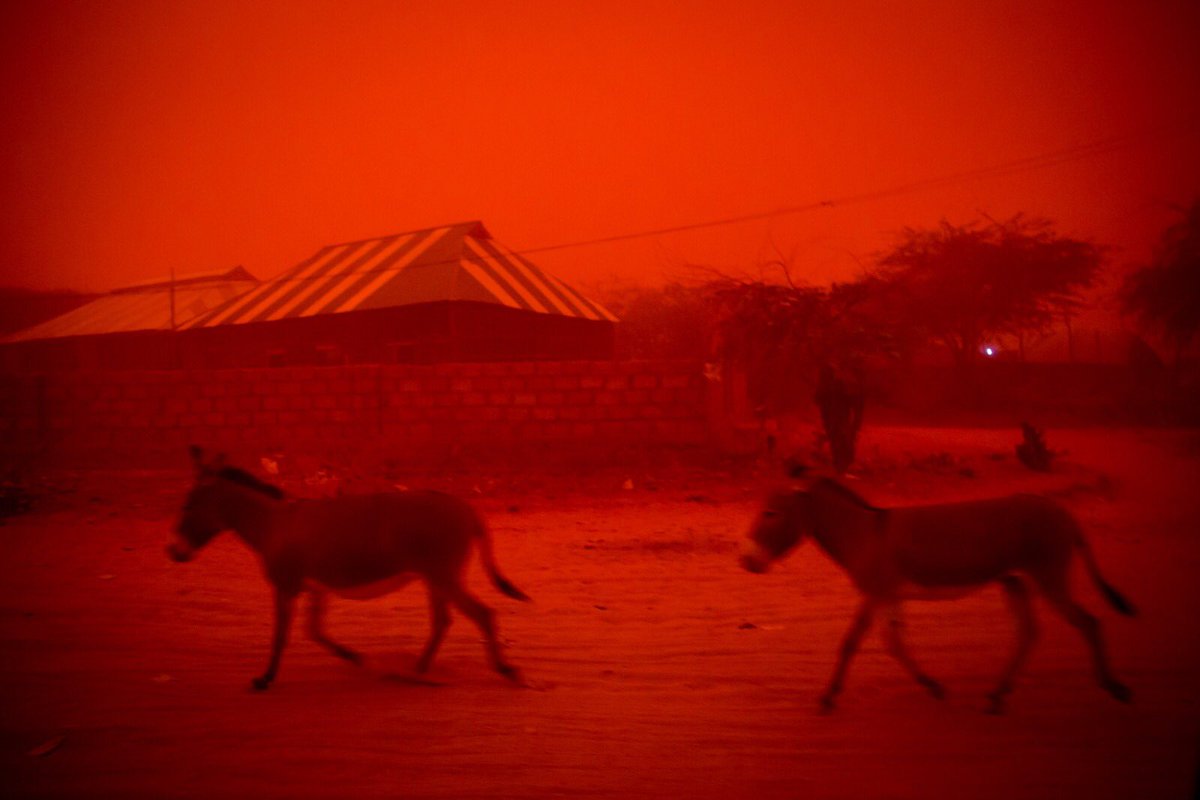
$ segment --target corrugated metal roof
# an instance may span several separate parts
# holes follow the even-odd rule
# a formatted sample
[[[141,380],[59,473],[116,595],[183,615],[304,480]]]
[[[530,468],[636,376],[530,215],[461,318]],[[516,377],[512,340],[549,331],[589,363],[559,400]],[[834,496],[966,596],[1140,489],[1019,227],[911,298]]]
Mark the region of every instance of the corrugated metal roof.
[[[13,342],[150,330],[170,330],[172,326],[172,290],[170,281],[115,290],[65,314],[9,336],[2,341]],[[176,280],[174,290],[174,320],[177,329],[251,289],[259,282],[242,267],[226,272],[200,276],[188,276]]]
[[[269,321],[439,301],[464,300],[493,303],[535,312],[609,321],[617,319],[601,306],[493,240],[482,224],[477,221],[324,247],[292,269],[180,327],[195,328]]]

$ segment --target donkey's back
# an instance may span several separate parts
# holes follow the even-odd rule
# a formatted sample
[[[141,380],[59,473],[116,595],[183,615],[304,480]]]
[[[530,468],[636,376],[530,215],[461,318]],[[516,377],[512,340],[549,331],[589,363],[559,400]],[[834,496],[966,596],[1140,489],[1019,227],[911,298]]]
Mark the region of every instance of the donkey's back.
[[[1081,536],[1079,526],[1069,511],[1051,499],[1032,495],[1014,495],[1001,498],[889,509],[886,516],[885,534],[887,557],[907,579],[922,585],[977,585],[1012,571],[1031,572],[1060,568],[1068,562]]]
[[[481,540],[485,529],[481,518],[467,502],[450,495],[430,490],[297,501],[290,505],[275,526],[269,546],[269,557],[287,562],[308,578],[333,588],[356,586],[407,573],[434,578],[450,578],[462,572],[474,541]]]

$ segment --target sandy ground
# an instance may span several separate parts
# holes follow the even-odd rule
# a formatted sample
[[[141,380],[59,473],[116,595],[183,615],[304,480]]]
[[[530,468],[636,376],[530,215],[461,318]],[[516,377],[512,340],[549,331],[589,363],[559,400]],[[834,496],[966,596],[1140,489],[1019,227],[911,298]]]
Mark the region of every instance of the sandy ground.
[[[97,473],[62,502],[8,521],[0,530],[0,788],[4,796],[540,798],[544,797],[1159,798],[1192,796],[1200,747],[1199,537],[1200,435],[1179,432],[1062,431],[1050,443],[1071,451],[1051,476],[1025,472],[1011,456],[1012,432],[892,429],[864,432],[864,467],[854,486],[878,502],[904,503],[1032,489],[1062,496],[1084,521],[1103,571],[1142,609],[1139,619],[1120,618],[1079,574],[1076,595],[1103,620],[1116,670],[1136,691],[1133,705],[1119,704],[1096,688],[1081,638],[1039,601],[1042,637],[1004,717],[986,716],[984,698],[1014,642],[1014,625],[996,588],[953,602],[909,604],[910,649],[951,692],[941,703],[922,693],[887,654],[877,630],[864,643],[837,713],[820,717],[816,703],[856,598],[845,577],[814,547],[804,547],[766,576],[749,575],[736,567],[737,550],[764,484],[762,477],[696,474],[650,486],[595,485],[576,489],[483,491],[475,500],[492,523],[500,565],[536,602],[519,604],[494,592],[474,566],[470,583],[496,611],[511,659],[524,669],[530,687],[515,687],[488,670],[476,630],[458,617],[427,684],[404,679],[428,632],[424,594],[418,587],[368,602],[334,601],[329,631],[372,656],[363,669],[337,661],[296,631],[273,689],[253,695],[247,683],[265,664],[270,598],[252,555],[231,535],[217,540],[191,565],[170,564],[162,552],[175,509],[190,478],[186,471]]]

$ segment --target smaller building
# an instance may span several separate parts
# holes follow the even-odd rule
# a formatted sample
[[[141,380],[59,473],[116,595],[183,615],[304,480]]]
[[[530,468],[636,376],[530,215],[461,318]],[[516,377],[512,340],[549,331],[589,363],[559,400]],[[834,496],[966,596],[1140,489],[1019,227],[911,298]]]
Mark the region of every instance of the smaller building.
[[[5,370],[18,372],[105,369],[170,369],[178,365],[179,357],[173,332],[231,299],[238,297],[258,285],[258,280],[241,266],[227,271],[189,275],[131,286],[112,291],[66,313],[0,339],[0,364]]]

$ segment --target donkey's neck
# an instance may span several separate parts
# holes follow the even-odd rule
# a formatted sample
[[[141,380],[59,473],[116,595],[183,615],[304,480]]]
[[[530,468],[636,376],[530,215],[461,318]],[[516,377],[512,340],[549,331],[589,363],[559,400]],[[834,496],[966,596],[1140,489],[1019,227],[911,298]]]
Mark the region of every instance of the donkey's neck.
[[[261,551],[271,528],[270,523],[279,501],[253,489],[230,483],[223,501],[223,512],[228,525],[248,546],[257,551]]]
[[[815,515],[812,536],[819,546],[837,563],[846,568],[853,561],[871,536],[875,534],[881,510],[863,506],[846,497],[832,493],[824,493],[815,505]]]

